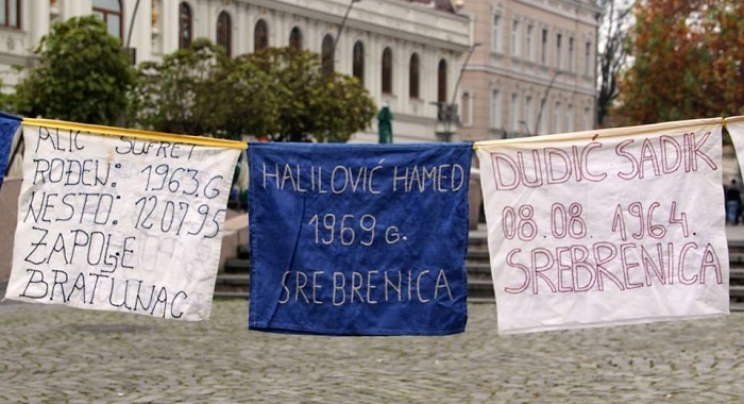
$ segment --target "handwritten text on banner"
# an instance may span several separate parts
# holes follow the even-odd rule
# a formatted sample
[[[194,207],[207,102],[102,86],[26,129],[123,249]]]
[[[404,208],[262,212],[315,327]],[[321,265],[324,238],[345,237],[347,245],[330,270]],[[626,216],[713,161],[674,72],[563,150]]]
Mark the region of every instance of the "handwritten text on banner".
[[[721,119],[714,119],[521,139],[476,144],[481,168],[492,270],[497,300],[499,332],[512,333],[655,321],[676,318],[691,318],[728,313],[728,255],[724,225],[721,173]]]
[[[249,328],[269,331],[350,335],[442,335],[463,332],[467,318],[465,257],[468,233],[468,185],[472,151],[471,144],[388,146],[365,145],[251,144],[248,150],[251,167],[250,197],[251,265],[251,300]]]
[[[13,267],[5,298],[41,303],[64,304],[74,307],[135,313],[170,319],[201,320],[209,318],[220,251],[222,226],[229,189],[239,151],[163,141],[137,140],[131,138],[95,135],[66,130],[24,125],[24,139],[27,151],[24,157],[24,178],[19,205],[18,225],[15,239]]]

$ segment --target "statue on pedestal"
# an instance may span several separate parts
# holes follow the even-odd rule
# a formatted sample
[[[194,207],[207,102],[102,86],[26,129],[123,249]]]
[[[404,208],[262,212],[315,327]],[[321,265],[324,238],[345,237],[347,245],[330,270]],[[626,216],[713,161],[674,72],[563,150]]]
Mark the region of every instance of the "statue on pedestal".
[[[385,102],[382,108],[379,112],[377,116],[378,121],[378,125],[379,143],[393,143],[392,123],[393,117],[387,102]]]

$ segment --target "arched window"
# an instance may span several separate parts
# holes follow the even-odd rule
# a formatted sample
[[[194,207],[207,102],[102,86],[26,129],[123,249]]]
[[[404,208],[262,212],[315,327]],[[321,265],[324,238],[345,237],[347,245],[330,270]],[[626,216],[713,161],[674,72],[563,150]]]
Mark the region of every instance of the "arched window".
[[[364,77],[365,73],[364,68],[364,46],[361,41],[357,41],[354,46],[353,51],[353,76],[358,79],[361,84],[364,85]]]
[[[93,0],[92,7],[93,14],[101,18],[106,26],[108,33],[123,40],[122,4],[120,0]],[[7,22],[13,22],[8,17],[15,18],[17,25],[18,13],[21,1],[15,0],[16,1],[5,0],[3,5],[4,9],[0,11],[1,13],[0,18],[4,17]]]
[[[466,126],[472,126],[471,109],[471,98],[469,92],[464,92],[462,95],[461,105],[462,103],[461,112],[461,123]]]
[[[217,39],[216,41],[218,45],[222,46],[224,50],[227,57],[231,57],[232,33],[231,17],[226,11],[222,11],[219,15],[217,21]]]
[[[186,48],[190,46],[192,42],[193,36],[192,11],[190,5],[185,2],[181,2],[179,6],[179,48]]]
[[[447,64],[445,60],[441,59],[438,66],[438,93],[437,102],[447,103]]]
[[[382,59],[382,93],[387,94],[392,94],[393,66],[392,50],[388,47],[386,47],[383,52]]]
[[[254,53],[265,49],[269,47],[268,31],[268,27],[266,22],[262,18],[255,24],[254,35]]]
[[[332,36],[328,33],[323,39],[322,45],[321,56],[322,65],[323,71],[327,74],[333,73],[334,69],[333,40]]]
[[[418,54],[414,53],[411,57],[410,61],[409,70],[409,98],[419,98],[419,87],[420,67]]]
[[[296,50],[302,50],[302,43],[303,39],[301,30],[297,27],[293,27],[290,33],[289,42],[289,48]]]

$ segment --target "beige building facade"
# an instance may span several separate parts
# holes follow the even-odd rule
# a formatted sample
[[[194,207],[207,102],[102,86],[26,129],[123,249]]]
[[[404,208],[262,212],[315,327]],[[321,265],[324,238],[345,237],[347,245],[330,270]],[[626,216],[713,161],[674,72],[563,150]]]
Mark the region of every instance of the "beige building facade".
[[[461,55],[468,50],[472,40],[471,19],[457,12],[450,0],[0,0],[0,75],[8,92],[20,78],[13,65],[29,66],[33,64],[33,50],[55,22],[78,16],[94,14],[103,19],[112,35],[120,37],[137,62],[155,61],[200,37],[206,37],[224,46],[231,55],[249,53],[265,47],[295,46],[316,52],[329,59],[336,71],[355,76],[364,84],[379,107],[387,102],[394,115],[394,142],[436,142],[437,111],[436,102],[452,96],[460,67]],[[352,141],[377,143],[378,138],[375,118],[368,129],[354,135]]]
[[[471,141],[499,139],[590,130],[595,127],[596,105],[596,56],[600,11],[591,0],[465,0],[459,12],[469,16],[473,22],[474,45],[470,59],[464,69],[457,102],[460,116],[459,139]]]

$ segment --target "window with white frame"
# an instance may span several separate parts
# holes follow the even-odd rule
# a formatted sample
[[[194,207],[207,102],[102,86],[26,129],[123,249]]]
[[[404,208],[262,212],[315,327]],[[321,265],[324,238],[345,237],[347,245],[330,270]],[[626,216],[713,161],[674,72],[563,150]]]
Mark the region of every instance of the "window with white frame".
[[[295,26],[290,32],[289,39],[289,48],[297,51],[302,50],[303,44],[303,36],[302,32],[300,28]]]
[[[496,129],[501,128],[501,93],[497,90],[492,90],[491,96],[491,100],[490,117],[491,128]]]
[[[514,93],[511,97],[509,108],[510,120],[510,129],[514,132],[519,132],[519,101],[518,94]]]
[[[467,92],[463,92],[461,99],[461,105],[460,118],[462,126],[472,126],[472,97],[470,93],[466,91]]]
[[[335,68],[334,53],[334,39],[330,34],[326,34],[322,40],[321,51],[321,66],[324,73],[329,75],[333,73]]]
[[[108,33],[118,38],[123,39],[122,2],[118,0],[93,0],[92,5],[93,14],[97,16],[103,21],[106,26]],[[8,27],[19,28],[20,26],[19,18],[20,12],[20,1],[15,0],[0,1],[0,25]]]
[[[544,105],[541,101],[539,108],[538,106],[538,112],[537,133],[541,135],[545,135],[545,124],[544,126],[545,118],[545,111],[542,110]]]
[[[574,38],[569,38],[568,47],[568,69],[570,72],[574,72],[574,62],[575,58],[574,47]]]
[[[193,16],[191,6],[186,2],[181,2],[179,6],[179,24],[178,28],[179,36],[179,49],[187,48],[191,45],[193,38]]]
[[[534,28],[531,24],[527,27],[526,38],[526,58],[531,61],[534,61]]]
[[[547,28],[542,30],[541,52],[541,64],[546,65],[547,65],[547,60],[548,38],[548,32]]]
[[[365,84],[365,56],[364,45],[362,41],[357,41],[353,48],[353,76],[357,78],[361,84]]]
[[[109,32],[114,36],[121,37],[121,21],[122,7],[121,3],[113,0],[104,1],[102,0],[93,0],[93,14],[102,18],[107,27]],[[21,20],[22,0],[0,0],[0,26],[6,28],[21,29]]]
[[[501,52],[501,46],[502,48],[501,39],[501,15],[495,15],[493,19],[492,34],[492,51],[497,52]]]
[[[232,21],[230,15],[226,11],[222,11],[218,16],[217,20],[216,39],[216,43],[223,48],[227,57],[232,57]]]
[[[553,114],[553,133],[560,133],[561,123],[561,103],[557,102],[554,109]]]
[[[392,91],[393,85],[392,83],[393,79],[393,60],[392,51],[390,47],[386,47],[383,51],[382,58],[382,67],[381,71],[382,75],[382,86],[381,90],[383,94],[391,94],[394,92]]]
[[[520,25],[519,21],[513,21],[512,29],[512,33],[511,37],[512,41],[511,48],[512,55],[517,57],[521,56],[521,50],[520,43],[521,45],[520,30]]]
[[[562,51],[561,47],[562,45],[562,35],[560,34],[556,34],[555,59],[555,68],[559,70],[561,69],[562,64],[561,55]]]
[[[573,132],[575,131],[574,122],[574,110],[573,105],[568,105],[567,109],[566,120],[566,132]]]
[[[437,101],[441,103],[445,103],[448,99],[447,92],[447,63],[445,59],[440,59],[438,67],[438,90]]]
[[[409,98],[414,99],[420,99],[420,66],[419,57],[417,53],[412,53],[409,63]]]
[[[590,76],[591,69],[593,68],[592,54],[591,49],[592,43],[590,42],[586,42],[585,55],[584,73],[586,76]]]
[[[532,124],[532,117],[533,105],[531,96],[527,96],[525,97],[524,120],[525,124],[523,128],[526,133],[530,136],[530,129]]]
[[[268,26],[265,20],[259,19],[256,23],[254,30],[254,52],[258,52],[268,48],[269,46],[269,35]]]

